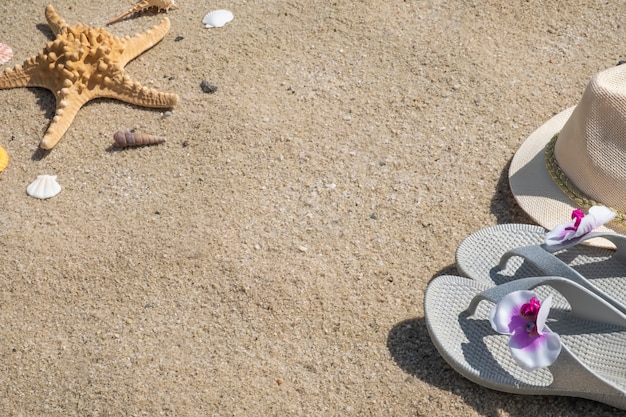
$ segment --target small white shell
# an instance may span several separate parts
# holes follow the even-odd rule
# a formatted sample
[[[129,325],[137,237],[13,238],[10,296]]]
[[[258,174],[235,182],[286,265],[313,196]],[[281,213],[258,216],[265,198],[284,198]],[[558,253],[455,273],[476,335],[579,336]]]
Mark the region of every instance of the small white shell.
[[[57,176],[45,175],[39,175],[35,181],[30,184],[27,188],[27,192],[29,196],[40,199],[47,199],[56,196],[61,191],[61,187],[56,180]]]
[[[216,10],[211,12],[204,16],[202,23],[205,24],[206,28],[222,27],[226,24],[234,19],[233,13],[227,10]]]

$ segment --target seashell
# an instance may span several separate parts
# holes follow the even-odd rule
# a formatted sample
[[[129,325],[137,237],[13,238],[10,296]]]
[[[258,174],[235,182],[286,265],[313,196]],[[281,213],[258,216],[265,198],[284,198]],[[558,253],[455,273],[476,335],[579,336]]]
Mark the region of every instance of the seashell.
[[[154,135],[150,135],[136,132],[123,132],[119,131],[114,134],[114,142],[113,146],[120,148],[138,146],[150,145],[164,143],[166,140],[166,138]]]
[[[47,175],[39,175],[36,180],[31,183],[27,188],[27,192],[29,196],[40,199],[47,199],[55,196],[60,193],[61,187],[56,180],[57,176]]]
[[[171,9],[177,9],[178,7],[173,0],[139,0],[136,4],[125,12],[119,15],[105,24],[108,26],[115,23],[129,16],[150,8],[156,8],[158,12],[164,11],[168,11]]]
[[[205,24],[206,28],[222,27],[226,24],[234,19],[233,13],[227,10],[216,10],[211,12],[204,16],[202,23]]]
[[[0,65],[5,63],[12,59],[13,55],[13,53],[12,49],[9,45],[2,43],[0,43]]]
[[[4,170],[7,166],[9,161],[9,156],[7,152],[4,148],[0,147],[0,172]]]

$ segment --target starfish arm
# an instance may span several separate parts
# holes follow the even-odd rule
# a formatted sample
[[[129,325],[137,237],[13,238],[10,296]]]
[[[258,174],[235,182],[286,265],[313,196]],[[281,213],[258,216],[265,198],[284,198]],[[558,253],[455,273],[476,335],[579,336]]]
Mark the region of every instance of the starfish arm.
[[[7,69],[0,74],[0,89],[6,89],[18,87],[25,87],[29,85],[30,75],[21,65],[17,65],[13,68]]]
[[[168,18],[164,18],[159,24],[142,33],[129,38],[124,38],[126,45],[119,59],[119,63],[123,67],[132,60],[161,41],[170,28],[170,21]]]
[[[90,98],[84,95],[72,95],[71,100],[61,95],[57,99],[55,115],[52,120],[39,146],[43,149],[49,150],[53,148],[59,141],[64,134],[66,132],[80,109]]]
[[[21,65],[17,65],[0,73],[0,89],[6,89],[20,87],[41,87],[46,88],[54,92],[57,85],[58,77],[51,76],[44,70],[50,63],[41,51],[39,55],[29,58]]]
[[[54,61],[58,58],[56,54],[48,49],[44,55],[44,51],[39,52],[39,54],[28,59],[21,65],[17,65],[0,73],[0,89],[7,89],[19,87],[41,87],[49,90],[56,94],[63,85],[65,79],[72,78],[75,76],[67,69],[60,68],[57,72],[51,70],[56,65]],[[53,47],[56,42],[49,42],[47,48]]]
[[[45,14],[48,24],[55,35],[59,34],[62,28],[68,26],[66,22],[60,16],[51,4],[46,7]]]
[[[128,76],[124,76],[122,84],[113,84],[102,89],[98,96],[116,99],[128,103],[146,107],[157,108],[169,108],[174,107],[177,103],[179,98],[177,94],[164,93],[143,86],[138,82],[133,83]]]

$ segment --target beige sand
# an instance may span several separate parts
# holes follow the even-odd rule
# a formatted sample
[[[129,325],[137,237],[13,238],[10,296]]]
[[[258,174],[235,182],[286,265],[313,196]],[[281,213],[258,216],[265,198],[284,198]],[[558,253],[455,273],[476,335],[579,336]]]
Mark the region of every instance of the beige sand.
[[[173,26],[163,41],[126,67],[132,79],[182,98],[172,115],[111,100],[94,101],[83,108],[60,143],[44,159],[36,149],[55,108],[53,94],[41,89],[0,90],[0,144],[11,153],[10,166],[0,174],[0,416],[173,416],[354,415],[391,416],[479,415],[615,415],[612,408],[586,400],[508,395],[482,388],[457,375],[434,350],[425,327],[422,300],[426,284],[437,274],[454,272],[454,250],[462,238],[481,227],[503,222],[529,222],[509,194],[505,168],[518,146],[541,123],[578,100],[591,75],[624,57],[624,10],[622,2],[382,0],[204,1],[179,0],[180,9],[168,13]],[[12,45],[16,55],[6,68],[36,54],[49,39],[43,11],[48,1],[6,2],[1,5],[0,41]],[[81,1],[57,0],[53,5],[68,22],[100,26],[132,4],[131,0]],[[111,152],[114,131],[132,129],[169,137],[165,145]],[[64,190],[52,200],[40,201],[26,196],[26,185],[41,174],[56,174]],[[116,35],[134,34],[152,27],[162,16],[146,15],[110,27]],[[224,7],[233,11],[236,19],[224,28],[207,30],[200,22],[206,12]],[[204,79],[219,88],[215,94],[204,94],[199,85]]]

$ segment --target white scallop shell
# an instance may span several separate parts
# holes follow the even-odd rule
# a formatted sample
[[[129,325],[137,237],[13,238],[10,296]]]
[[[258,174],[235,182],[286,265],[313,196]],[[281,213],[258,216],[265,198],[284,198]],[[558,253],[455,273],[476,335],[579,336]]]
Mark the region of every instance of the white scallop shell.
[[[234,19],[233,13],[227,10],[216,10],[211,12],[204,16],[202,23],[205,24],[206,28],[223,27],[227,23]]]
[[[40,199],[47,199],[56,196],[61,191],[61,187],[56,180],[57,176],[47,175],[39,175],[36,180],[31,183],[27,188],[27,192],[29,196]]]

